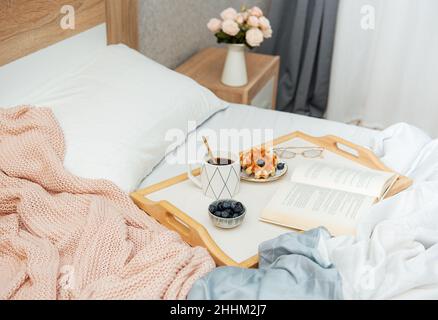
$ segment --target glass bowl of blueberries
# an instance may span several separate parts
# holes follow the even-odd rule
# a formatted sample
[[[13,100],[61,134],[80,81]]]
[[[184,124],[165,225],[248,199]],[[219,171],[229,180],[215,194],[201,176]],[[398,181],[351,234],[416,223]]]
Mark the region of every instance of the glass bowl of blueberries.
[[[212,203],[209,207],[209,211],[210,217],[214,225],[219,228],[228,229],[236,228],[242,224],[246,214],[246,209],[242,203],[234,200],[219,200]]]

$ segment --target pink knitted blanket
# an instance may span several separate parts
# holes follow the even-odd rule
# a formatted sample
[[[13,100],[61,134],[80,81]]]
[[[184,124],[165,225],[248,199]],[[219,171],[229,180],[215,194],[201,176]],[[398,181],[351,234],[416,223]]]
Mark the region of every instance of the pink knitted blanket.
[[[128,197],[112,183],[104,180],[88,180],[74,176],[63,168],[65,146],[62,132],[50,109],[20,107],[11,109],[0,109],[0,299],[184,299],[194,282],[215,266],[205,249],[188,247],[178,235],[164,228],[138,209]]]

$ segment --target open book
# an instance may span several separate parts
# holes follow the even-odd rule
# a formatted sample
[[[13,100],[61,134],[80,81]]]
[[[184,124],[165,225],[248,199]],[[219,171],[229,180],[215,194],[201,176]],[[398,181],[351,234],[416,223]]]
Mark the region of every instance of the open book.
[[[334,235],[354,235],[356,231],[356,225],[359,218],[370,209],[373,204],[384,198],[397,180],[399,176],[394,173],[374,170],[363,167],[346,167],[326,163],[320,160],[305,160],[292,168],[291,180],[283,183],[262,213],[259,220],[300,230],[307,230],[321,226],[325,227]]]

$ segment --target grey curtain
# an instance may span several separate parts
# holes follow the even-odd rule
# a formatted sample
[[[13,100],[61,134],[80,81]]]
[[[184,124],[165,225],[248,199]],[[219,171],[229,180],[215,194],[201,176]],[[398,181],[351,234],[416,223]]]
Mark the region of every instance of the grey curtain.
[[[323,117],[327,107],[330,82],[330,74],[334,43],[338,5],[338,0],[272,0],[269,14],[274,33],[273,38],[263,44],[259,52],[280,55],[282,60],[280,71],[278,99],[278,110],[302,114],[317,117]]]

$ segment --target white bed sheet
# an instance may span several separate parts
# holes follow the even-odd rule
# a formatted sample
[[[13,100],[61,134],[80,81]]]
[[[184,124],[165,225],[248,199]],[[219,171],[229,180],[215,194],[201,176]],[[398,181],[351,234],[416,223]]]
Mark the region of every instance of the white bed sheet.
[[[232,104],[229,108],[216,114],[200,127],[211,129],[217,132],[220,129],[273,129],[274,133],[274,137],[279,137],[295,131],[300,131],[314,136],[335,135],[346,139],[352,142],[368,147],[372,146],[375,138],[379,132],[374,130],[321,119],[314,118],[293,114],[262,109],[249,106]],[[140,189],[147,187],[186,172],[187,168],[187,164],[170,164],[164,159],[144,181],[140,185]],[[177,149],[185,148],[187,144],[196,139],[196,135],[192,133],[187,139],[186,144]]]

